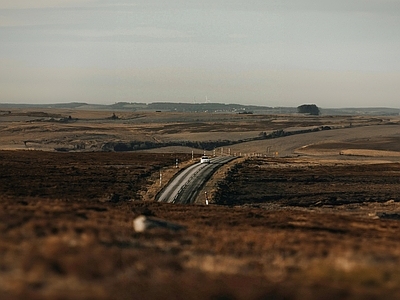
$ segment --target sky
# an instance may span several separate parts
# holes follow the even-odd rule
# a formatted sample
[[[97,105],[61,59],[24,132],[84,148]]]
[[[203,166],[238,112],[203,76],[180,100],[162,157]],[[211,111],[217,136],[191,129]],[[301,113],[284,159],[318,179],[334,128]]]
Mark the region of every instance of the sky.
[[[0,0],[0,103],[50,103],[79,102],[105,104],[120,102],[181,102],[198,103],[205,102],[246,104],[270,106],[296,106],[310,102],[324,108],[357,107],[400,107],[400,0],[202,0],[148,0],[144,1],[130,0]]]

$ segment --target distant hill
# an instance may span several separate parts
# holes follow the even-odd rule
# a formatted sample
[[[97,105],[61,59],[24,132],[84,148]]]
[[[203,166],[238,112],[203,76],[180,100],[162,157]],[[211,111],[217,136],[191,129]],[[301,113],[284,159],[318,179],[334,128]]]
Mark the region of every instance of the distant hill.
[[[109,105],[91,104],[80,102],[72,102],[70,103],[40,104],[24,104],[0,103],[0,109],[25,108],[48,108],[69,109],[123,111],[130,111],[187,112],[209,112],[251,114],[293,114],[297,113],[297,107],[274,107],[250,105],[215,103],[184,103],[162,102],[147,103],[125,102],[119,102]],[[400,114],[400,109],[390,108],[373,107],[371,108],[320,108],[322,115],[369,115],[392,116]]]
[[[400,109],[394,108],[374,107],[370,107],[372,108],[353,108],[327,109],[321,109],[321,114],[324,115],[369,115],[390,116],[399,115],[400,113]]]
[[[87,106],[89,105],[86,103],[74,102],[70,102],[72,103],[65,103],[45,104],[22,104],[4,103],[0,103],[0,108],[4,109],[7,108],[57,108],[74,109]]]

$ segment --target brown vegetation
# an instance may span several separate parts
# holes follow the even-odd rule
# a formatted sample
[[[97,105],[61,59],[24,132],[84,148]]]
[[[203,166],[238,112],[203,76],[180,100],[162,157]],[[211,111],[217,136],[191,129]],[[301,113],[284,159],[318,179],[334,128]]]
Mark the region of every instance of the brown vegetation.
[[[240,188],[252,194],[257,204],[231,207],[217,206],[186,206],[127,200],[136,198],[151,169],[169,162],[170,157],[150,154],[124,154],[108,153],[66,154],[29,151],[1,152],[1,201],[0,288],[8,299],[56,299],[64,298],[131,299],[132,295],[145,299],[179,298],[184,299],[265,299],[271,297],[297,299],[311,298],[318,299],[377,297],[396,297],[400,275],[395,267],[400,259],[396,240],[400,224],[396,219],[399,207],[394,188],[398,179],[399,165],[339,166],[319,166],[284,160],[248,160],[231,171],[237,185],[223,191],[233,200],[240,199]],[[139,234],[133,231],[132,220],[140,214],[151,215],[187,226],[187,231],[177,233],[159,230]],[[103,198],[107,192],[121,193],[121,198]],[[274,201],[258,197],[262,194],[275,196]],[[363,198],[368,192],[370,199]]]
[[[400,201],[398,190],[400,183],[400,163],[364,164],[338,161],[324,164],[290,158],[283,159],[269,158],[254,158],[232,167],[228,175],[219,185],[219,190],[215,198],[216,203],[228,205],[240,205],[248,203],[272,203],[288,206],[302,206],[307,207],[329,205],[357,204],[371,202],[385,202],[389,200]]]
[[[1,171],[1,178],[0,191],[3,196],[28,197],[38,197],[76,201],[91,199],[105,199],[112,197],[113,201],[122,200],[141,200],[140,191],[149,185],[149,177],[160,169],[175,166],[176,159],[182,161],[191,159],[190,154],[160,154],[138,153],[89,152],[79,153],[60,153],[36,151],[0,151]]]
[[[321,299],[394,299],[400,296],[400,273],[397,268],[400,258],[398,237],[400,214],[398,188],[400,181],[400,166],[395,156],[352,156],[347,155],[349,149],[398,152],[398,126],[380,118],[306,117],[241,115],[116,113],[117,119],[110,119],[111,112],[86,112],[70,110],[18,116],[13,112],[1,115],[2,148],[39,148],[53,151],[0,151],[0,298],[9,299]],[[231,152],[260,151],[263,157],[242,158],[218,172],[205,188],[214,197],[212,205],[177,205],[152,202],[159,187],[159,170],[164,173],[162,185],[175,173],[175,159],[190,165],[192,149],[180,147],[151,152],[97,152],[105,142],[131,141],[135,138],[142,141],[175,141],[183,137],[209,141],[240,136],[252,137],[255,132],[291,131],[314,126],[327,126],[347,129],[322,131],[234,145]],[[138,233],[133,230],[132,222],[138,215],[149,215],[183,225],[187,231],[173,232],[159,229]],[[69,118],[66,123],[48,119],[37,122],[37,118]],[[73,143],[96,146],[70,150]],[[54,145],[67,148],[67,153],[54,152]],[[277,150],[286,158],[272,157]],[[17,122],[4,119],[19,117],[23,121]],[[27,146],[22,145],[24,140],[33,140]],[[390,125],[359,127],[366,125],[386,124]],[[220,131],[208,133],[213,128]]]

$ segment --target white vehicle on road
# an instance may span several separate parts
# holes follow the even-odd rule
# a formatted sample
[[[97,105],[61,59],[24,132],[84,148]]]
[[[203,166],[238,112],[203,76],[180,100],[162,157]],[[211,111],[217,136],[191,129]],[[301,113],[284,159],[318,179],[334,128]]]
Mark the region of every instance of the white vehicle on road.
[[[210,158],[207,156],[202,156],[200,160],[200,163],[210,163]]]

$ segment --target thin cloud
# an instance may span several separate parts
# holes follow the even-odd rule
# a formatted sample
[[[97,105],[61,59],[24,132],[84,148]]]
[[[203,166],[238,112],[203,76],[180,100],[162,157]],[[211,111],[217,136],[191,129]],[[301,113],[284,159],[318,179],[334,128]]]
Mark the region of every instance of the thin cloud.
[[[149,0],[145,1],[130,1],[128,2],[120,1],[110,6],[121,5],[132,5],[138,8],[158,10],[181,9],[199,9],[208,10],[221,9],[225,11],[239,10],[244,11],[295,11],[304,10],[308,11],[351,12],[368,12],[379,13],[383,12],[390,13],[394,11],[400,11],[400,2],[396,0],[338,0],[334,1],[326,0],[306,0],[302,1],[294,0],[269,1],[261,0],[250,0],[246,1],[238,0],[223,1],[207,0],[200,1],[196,0],[172,0],[168,1],[158,0]],[[104,3],[100,5],[111,5]]]
[[[38,0],[34,1],[28,0],[14,0],[16,1],[0,0],[0,9],[30,9],[51,8],[64,7],[85,6],[96,3],[96,0]]]
[[[89,7],[94,9],[99,8],[127,8],[159,10],[182,9],[222,10],[229,11],[235,10],[246,11],[325,11],[332,12],[336,11],[343,12],[356,12],[391,13],[400,12],[400,2],[392,0],[354,0],[350,1],[346,0],[329,1],[317,0],[306,0],[302,1],[294,0],[270,1],[260,0],[250,0],[246,1],[238,0],[222,1],[206,0],[202,1],[194,0],[174,0],[166,1],[162,0],[132,1],[118,1],[112,2],[104,0],[39,0],[35,1],[27,0],[18,0],[12,1],[4,0],[0,0],[0,9],[30,9],[47,8],[70,7]]]

